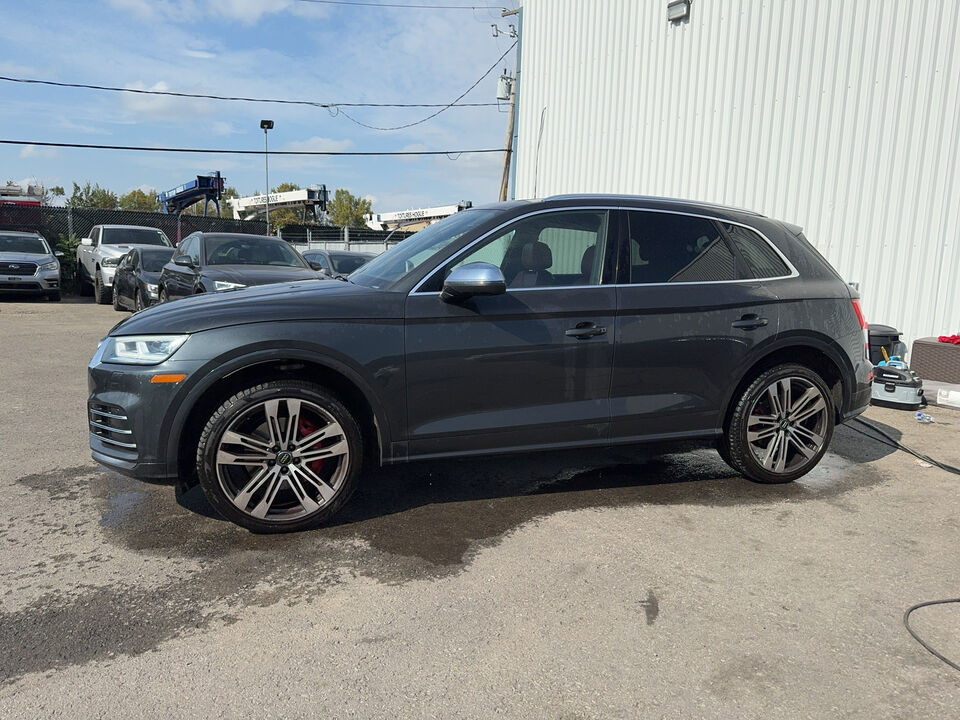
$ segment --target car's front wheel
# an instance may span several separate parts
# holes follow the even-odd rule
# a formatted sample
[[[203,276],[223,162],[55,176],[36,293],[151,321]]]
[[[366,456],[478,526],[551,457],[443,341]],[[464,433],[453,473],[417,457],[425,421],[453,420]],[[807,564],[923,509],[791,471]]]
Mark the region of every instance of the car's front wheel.
[[[827,450],[834,430],[835,410],[831,393],[820,376],[806,367],[795,364],[785,364],[767,370],[752,381],[743,392],[732,412],[725,436],[720,439],[722,457],[735,469],[751,480],[763,483],[783,483],[795,480],[814,468]]]
[[[100,270],[98,269],[95,274],[94,287],[94,299],[97,304],[108,304],[111,300],[112,291],[104,286]]]
[[[342,507],[352,493],[362,464],[363,450],[360,429],[347,408],[333,395],[319,385],[299,380],[276,380],[250,387],[229,398],[212,414],[202,432],[197,451],[197,468],[201,487],[212,506],[228,519],[255,532],[275,533],[305,530],[324,524]]]

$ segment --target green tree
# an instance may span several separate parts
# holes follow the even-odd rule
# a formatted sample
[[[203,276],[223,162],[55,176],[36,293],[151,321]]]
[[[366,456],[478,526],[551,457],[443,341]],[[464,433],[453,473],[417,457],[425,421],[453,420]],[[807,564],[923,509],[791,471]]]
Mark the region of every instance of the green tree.
[[[102,188],[97,184],[92,186],[88,181],[83,187],[74,182],[73,185],[73,191],[67,202],[67,207],[79,208],[117,209],[118,201],[117,195],[108,189]]]
[[[118,204],[120,210],[133,211],[158,212],[160,210],[160,206],[156,199],[156,191],[152,190],[145,192],[139,189],[135,189],[119,198]]]
[[[333,199],[328,204],[328,212],[331,223],[338,226],[361,227],[366,227],[365,215],[371,212],[371,204],[369,200],[352,195],[348,190],[341,188],[335,191]]]
[[[280,208],[275,210],[271,209],[270,216],[270,225],[273,230],[279,230],[289,225],[296,225],[304,223],[301,216],[294,208]],[[271,190],[271,193],[278,193],[289,192],[302,189],[295,183],[286,182],[280,184]]]
[[[228,186],[223,191],[221,195],[220,205],[221,209],[221,216],[227,218],[233,218],[233,208],[228,202],[228,200],[240,197],[238,191],[233,186]]]

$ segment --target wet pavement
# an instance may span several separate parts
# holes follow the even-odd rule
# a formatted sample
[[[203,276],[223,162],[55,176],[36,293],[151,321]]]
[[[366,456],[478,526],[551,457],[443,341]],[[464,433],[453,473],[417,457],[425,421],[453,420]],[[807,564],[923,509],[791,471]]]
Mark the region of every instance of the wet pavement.
[[[120,316],[107,306],[0,302],[0,396],[7,398],[0,427],[0,476],[7,517],[0,532],[0,717],[126,715],[313,717],[322,711],[340,716],[678,716],[942,717],[960,706],[960,678],[916,646],[899,624],[899,615],[913,602],[959,593],[960,479],[869,438],[855,425],[839,428],[830,453],[813,473],[791,485],[761,486],[742,480],[710,449],[681,447],[596,451],[421,463],[370,471],[332,527],[283,537],[251,534],[217,517],[197,487],[185,493],[105,472],[89,460],[84,419],[85,365],[98,340]],[[869,421],[927,453],[960,465],[960,413],[937,409],[935,426],[916,426],[907,413],[870,409]],[[960,658],[960,612],[944,607],[916,612],[915,625]]]

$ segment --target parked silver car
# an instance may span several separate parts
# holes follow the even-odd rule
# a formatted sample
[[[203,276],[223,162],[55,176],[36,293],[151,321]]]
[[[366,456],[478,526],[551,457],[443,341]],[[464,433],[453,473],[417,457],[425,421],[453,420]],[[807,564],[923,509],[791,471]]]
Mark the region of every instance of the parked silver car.
[[[52,301],[61,301],[60,278],[60,264],[58,258],[64,255],[59,251],[52,251],[46,240],[39,233],[0,230],[0,292],[14,292],[36,294],[43,294]]]

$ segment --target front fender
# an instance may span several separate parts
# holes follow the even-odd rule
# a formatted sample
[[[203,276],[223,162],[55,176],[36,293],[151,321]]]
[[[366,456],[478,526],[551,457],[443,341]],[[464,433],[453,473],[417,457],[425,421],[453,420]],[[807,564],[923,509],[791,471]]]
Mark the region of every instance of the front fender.
[[[212,387],[229,376],[253,366],[280,361],[307,362],[341,374],[360,391],[371,408],[380,432],[381,453],[388,452],[392,439],[399,437],[402,430],[401,420],[405,417],[405,394],[402,369],[402,325],[395,324],[395,342],[379,343],[367,353],[358,353],[364,362],[359,362],[334,348],[291,338],[285,325],[300,327],[299,323],[262,323],[253,325],[207,331],[196,336],[228,336],[256,328],[262,335],[271,334],[275,337],[237,346],[218,355],[196,368],[178,390],[161,425],[160,436],[167,438],[165,460],[172,473],[176,470],[181,436],[194,409]],[[333,327],[360,325],[356,323],[324,323]],[[308,336],[308,332],[300,332],[301,337]],[[213,344],[219,339],[211,337]]]

